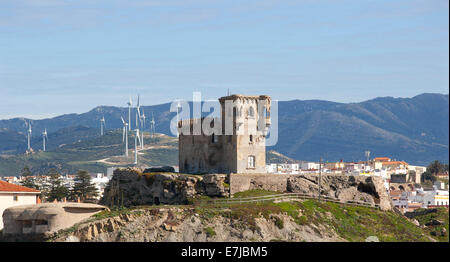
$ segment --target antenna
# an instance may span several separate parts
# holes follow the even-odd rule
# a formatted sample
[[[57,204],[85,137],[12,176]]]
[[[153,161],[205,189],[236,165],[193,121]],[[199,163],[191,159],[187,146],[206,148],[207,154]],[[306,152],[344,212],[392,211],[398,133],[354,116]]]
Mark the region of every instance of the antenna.
[[[368,165],[369,163],[370,153],[372,152],[368,151],[365,151],[365,155],[367,162]]]
[[[128,157],[128,123],[125,122],[122,116],[121,118],[123,125],[123,139],[125,143],[125,156]]]
[[[46,141],[48,141],[47,131],[45,127],[45,129],[43,133],[42,132],[43,138],[43,150],[45,153],[46,149]]]

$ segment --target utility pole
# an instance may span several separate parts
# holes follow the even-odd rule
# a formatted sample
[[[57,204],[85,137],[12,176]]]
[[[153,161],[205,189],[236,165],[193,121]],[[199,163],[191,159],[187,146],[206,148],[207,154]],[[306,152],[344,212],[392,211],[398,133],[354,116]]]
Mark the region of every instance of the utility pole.
[[[322,162],[323,160],[321,156],[319,164],[319,196],[318,198],[320,202],[321,192],[321,183],[322,167]]]

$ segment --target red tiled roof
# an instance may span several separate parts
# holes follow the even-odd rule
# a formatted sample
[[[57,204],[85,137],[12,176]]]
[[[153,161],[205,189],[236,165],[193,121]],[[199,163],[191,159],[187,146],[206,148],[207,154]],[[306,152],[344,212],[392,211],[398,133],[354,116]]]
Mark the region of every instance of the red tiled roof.
[[[387,157],[377,157],[373,159],[375,160],[373,161],[388,161],[391,159]]]
[[[39,193],[40,191],[35,189],[9,183],[4,181],[0,181],[0,192],[34,192]]]
[[[409,164],[403,161],[382,161],[382,163],[381,161],[382,165],[397,165],[401,164],[403,165],[407,165]]]

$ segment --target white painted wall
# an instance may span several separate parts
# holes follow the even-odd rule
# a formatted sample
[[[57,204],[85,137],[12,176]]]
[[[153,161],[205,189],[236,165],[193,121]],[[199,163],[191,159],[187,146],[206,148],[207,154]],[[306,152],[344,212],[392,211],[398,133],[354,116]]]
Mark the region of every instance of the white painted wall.
[[[4,210],[10,207],[24,205],[36,204],[36,194],[30,194],[18,193],[0,192],[0,229],[2,229],[4,225],[3,224],[3,214]],[[17,196],[17,201],[14,200],[14,196]]]

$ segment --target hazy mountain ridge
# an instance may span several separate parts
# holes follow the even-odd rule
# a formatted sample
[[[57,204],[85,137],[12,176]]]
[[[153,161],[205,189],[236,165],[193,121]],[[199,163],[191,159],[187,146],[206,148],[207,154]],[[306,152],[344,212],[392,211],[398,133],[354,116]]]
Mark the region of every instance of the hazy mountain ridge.
[[[364,151],[369,149],[374,157],[384,155],[418,164],[426,164],[435,159],[448,163],[449,151],[449,94],[422,94],[411,98],[403,98],[381,97],[358,103],[340,103],[318,100],[300,100],[282,101],[278,103],[279,113],[279,136],[277,145],[268,149],[277,151],[291,158],[305,160],[318,160],[321,156],[330,161],[343,159],[347,161],[364,159]],[[45,127],[49,132],[49,146],[52,139],[53,133],[63,128],[69,128],[81,125],[91,129],[92,133],[86,139],[100,134],[100,117],[105,116],[107,129],[118,128],[122,127],[120,116],[128,120],[128,108],[124,107],[101,106],[83,114],[69,114],[47,119],[33,121],[33,147],[42,149],[41,133]],[[15,137],[15,141],[23,144],[17,148],[17,152],[23,151],[26,139],[26,126],[24,117],[7,120],[0,120],[0,130],[7,128],[8,132],[0,132],[0,152],[6,153],[11,152],[11,148],[10,137]],[[175,116],[175,112],[170,112],[170,103],[143,107],[147,117],[147,127],[153,111],[155,118],[157,132],[170,134],[169,122]],[[73,137],[67,136],[68,142],[59,141],[63,144],[80,140]],[[135,110],[132,109],[131,127],[135,126]]]

